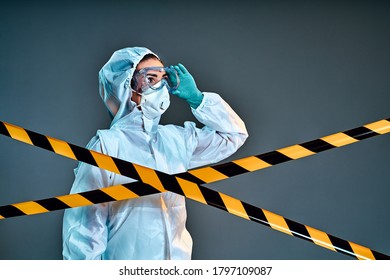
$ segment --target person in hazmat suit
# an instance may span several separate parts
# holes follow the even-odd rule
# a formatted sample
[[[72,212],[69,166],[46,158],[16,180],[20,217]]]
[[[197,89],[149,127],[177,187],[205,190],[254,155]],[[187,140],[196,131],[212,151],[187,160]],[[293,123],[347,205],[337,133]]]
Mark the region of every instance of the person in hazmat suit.
[[[157,55],[148,49],[141,46],[116,50],[99,72],[99,88],[100,94],[112,118],[110,129],[98,130],[86,148],[169,174],[175,174],[197,167],[217,162],[233,154],[245,141],[248,135],[244,122],[218,94],[199,91],[193,77],[182,64],[165,67]],[[65,210],[63,222],[63,259],[141,259],[145,260],[158,259],[191,259],[192,239],[185,226],[186,218],[185,197],[171,192],[164,192],[134,199],[105,203]],[[110,172],[81,162],[75,170],[75,179],[70,193],[76,193],[136,181],[130,178]],[[187,101],[193,114],[203,127],[198,129],[194,122],[186,121],[183,126],[159,124],[160,118],[170,104],[170,93]]]

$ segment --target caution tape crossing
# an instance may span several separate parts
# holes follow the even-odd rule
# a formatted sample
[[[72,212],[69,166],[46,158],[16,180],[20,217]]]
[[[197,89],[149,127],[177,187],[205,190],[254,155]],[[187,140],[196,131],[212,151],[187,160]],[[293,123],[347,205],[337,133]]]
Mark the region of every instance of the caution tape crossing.
[[[365,139],[390,132],[390,119],[385,119],[347,131],[334,134],[311,141],[277,150],[268,153],[236,160],[228,163],[191,170],[180,174],[170,175],[79,147],[61,140],[39,134],[5,122],[0,122],[0,133],[15,139],[53,152],[76,160],[81,161],[130,177],[139,181],[131,184],[109,187],[82,194],[72,194],[49,199],[19,203],[0,207],[0,219],[23,215],[29,215],[73,207],[85,206],[97,203],[133,198],[158,192],[171,191],[185,196],[196,201],[219,208],[232,214],[267,225],[282,232],[311,241],[320,246],[354,256],[359,259],[388,259],[388,256],[354,243],[337,238],[315,229],[295,222],[266,210],[253,206],[219,192],[218,193],[199,184],[214,182],[231,177],[311,155],[330,149],[347,145]],[[135,193],[133,189],[133,185],[138,187]],[[149,190],[146,186],[152,187]]]

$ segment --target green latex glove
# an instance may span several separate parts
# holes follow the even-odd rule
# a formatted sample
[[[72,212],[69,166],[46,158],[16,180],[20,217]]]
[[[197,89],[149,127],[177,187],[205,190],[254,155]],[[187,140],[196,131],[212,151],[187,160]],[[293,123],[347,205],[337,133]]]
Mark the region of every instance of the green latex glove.
[[[188,71],[182,64],[174,65],[169,67],[176,70],[178,74],[180,81],[179,87],[171,92],[173,94],[187,101],[190,106],[195,109],[200,105],[203,99],[203,95],[201,91],[199,91],[197,87],[194,79]],[[168,77],[173,82],[169,74]]]

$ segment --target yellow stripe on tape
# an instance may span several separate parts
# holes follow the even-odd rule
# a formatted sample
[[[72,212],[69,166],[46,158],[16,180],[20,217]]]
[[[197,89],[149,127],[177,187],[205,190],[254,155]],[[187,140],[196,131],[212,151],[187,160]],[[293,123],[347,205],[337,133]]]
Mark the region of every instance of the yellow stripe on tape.
[[[39,213],[49,212],[50,211],[37,203],[33,201],[27,201],[29,202],[24,202],[16,204],[13,204],[13,207],[14,206],[23,212],[28,215]]]
[[[143,182],[152,186],[161,192],[165,192],[166,191],[160,180],[157,175],[155,171],[155,170],[149,168],[134,164],[133,166],[134,166],[142,181]]]
[[[72,194],[68,195],[61,196],[55,197],[60,200],[70,207],[73,208],[83,206],[93,205],[95,203],[93,203],[79,194]]]
[[[328,235],[324,232],[318,230],[314,228],[307,226],[306,227],[306,228],[313,241],[315,244],[320,246],[331,250],[337,252],[337,251],[332,244],[332,243],[330,240]]]
[[[272,165],[254,156],[250,156],[250,157],[234,160],[232,161],[236,164],[251,172],[254,171],[272,166]]]
[[[207,203],[197,184],[194,183],[183,179],[179,178],[176,177],[177,180],[182,189],[185,196],[186,197],[207,205]]]
[[[239,216],[245,219],[250,220],[243,206],[241,201],[235,198],[229,196],[222,193],[219,193],[229,213]]]
[[[120,173],[115,163],[112,158],[103,154],[95,152],[96,151],[90,151],[98,166],[99,167],[115,173],[120,174]]]
[[[295,160],[296,159],[297,159],[315,154],[315,153],[299,145],[294,145],[292,146],[276,150],[279,152]]]
[[[116,186],[104,188],[103,188],[100,190],[104,192],[118,201],[127,199],[138,198],[139,196],[130,190],[125,187],[121,185]]]
[[[5,123],[4,123],[11,137],[17,140],[28,144],[33,145],[32,141],[31,140],[26,131],[22,128],[11,124]]]
[[[371,250],[370,249],[360,245],[353,243],[354,242],[349,242],[353,251],[355,252],[356,256],[359,260],[366,260],[368,259],[375,260],[375,258]]]
[[[67,142],[50,137],[47,137],[47,138],[51,145],[55,153],[77,160],[77,159],[74,154],[69,145]]]
[[[359,141],[355,139],[345,134],[345,133],[340,132],[335,134],[333,134],[319,139],[321,139],[337,147],[339,147],[350,144],[356,142],[358,142]]]
[[[274,229],[290,235],[293,236],[293,235],[289,229],[289,228],[284,218],[284,217],[281,216],[277,214],[270,212],[266,210],[263,210],[264,213],[271,227]]]
[[[365,127],[376,132],[376,133],[381,134],[389,133],[390,131],[390,122],[386,120],[382,120],[369,124],[365,125],[364,127]]]
[[[201,168],[194,170],[187,171],[191,174],[207,183],[213,182],[229,178],[229,177],[225,175],[210,167],[204,167],[206,168]]]

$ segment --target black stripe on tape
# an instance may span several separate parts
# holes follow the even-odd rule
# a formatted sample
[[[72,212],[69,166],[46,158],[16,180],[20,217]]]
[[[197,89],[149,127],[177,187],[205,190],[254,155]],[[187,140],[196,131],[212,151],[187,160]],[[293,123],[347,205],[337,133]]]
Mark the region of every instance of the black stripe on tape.
[[[138,173],[133,165],[133,164],[130,163],[121,159],[116,158],[112,158],[120,173],[121,174],[135,180],[142,181]]]
[[[14,206],[12,205],[8,205],[4,206],[1,206],[0,209],[0,215],[6,218],[20,216],[26,215],[25,213]]]
[[[102,191],[98,189],[99,190],[94,190],[81,193],[79,194],[82,196],[93,203],[93,204],[97,204],[106,202],[115,201],[115,199],[110,196]]]
[[[185,196],[184,195],[184,193],[176,178],[175,177],[162,172],[156,171],[156,173],[165,189],[173,192],[177,194]]]
[[[35,202],[47,209],[47,210],[52,211],[59,210],[69,208],[71,207],[69,206],[60,200],[56,198],[47,198],[49,199],[36,200]]]
[[[206,182],[193,175],[187,172],[183,172],[185,173],[180,173],[173,175],[176,177],[190,181],[199,185],[203,184]]]
[[[231,177],[246,173],[249,171],[233,162],[228,162],[230,163],[222,164],[212,167],[214,169],[228,177]]]
[[[273,151],[271,152],[270,152],[256,156],[257,157],[262,160],[272,165],[274,165],[285,162],[293,159],[277,151]]]
[[[2,134],[6,136],[11,137],[4,123],[2,122],[0,122],[0,134]]]
[[[77,146],[69,143],[68,144],[73,152],[77,160],[86,163],[96,166],[98,166],[92,155],[89,150]]]
[[[159,193],[161,192],[159,191],[151,186],[151,185],[143,183],[139,181],[134,182],[125,184],[122,185],[139,196],[143,196]]]
[[[390,260],[390,256],[388,255],[383,254],[379,252],[375,251],[372,250],[372,252],[374,256],[375,259],[378,260]]]
[[[292,234],[297,237],[307,240],[308,240],[313,242],[308,231],[307,230],[306,226],[302,224],[296,222],[285,218],[285,220]]]
[[[331,242],[337,251],[342,253],[351,255],[356,257],[356,255],[352,253],[353,251],[348,241],[347,241],[331,235],[328,235]]]
[[[227,209],[220,195],[217,191],[214,191],[204,187],[200,186],[199,187],[199,188],[207,203],[209,205],[216,207],[225,211],[227,211]]]
[[[36,146],[52,152],[54,152],[54,150],[51,145],[47,137],[41,134],[39,134],[35,132],[27,130],[25,130],[30,138],[34,146]]]
[[[330,144],[325,141],[321,139],[318,139],[310,141],[300,144],[300,145],[305,148],[315,153],[317,153],[334,148],[335,148],[335,146],[331,144]]]
[[[344,132],[345,134],[358,140],[362,140],[368,138],[379,135],[376,132],[369,129],[365,127],[358,127]]]
[[[242,204],[245,210],[251,221],[257,222],[267,226],[270,227],[270,226],[266,217],[262,209],[246,203],[244,202],[242,202]]]

